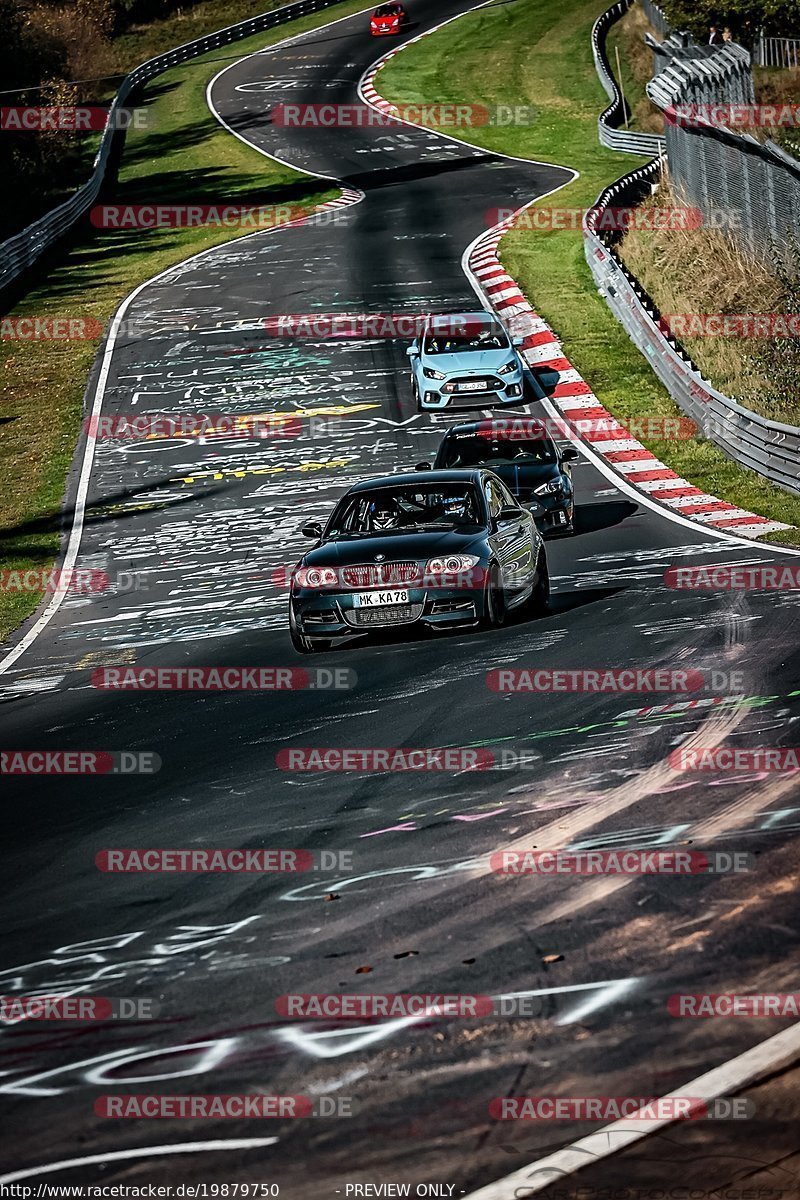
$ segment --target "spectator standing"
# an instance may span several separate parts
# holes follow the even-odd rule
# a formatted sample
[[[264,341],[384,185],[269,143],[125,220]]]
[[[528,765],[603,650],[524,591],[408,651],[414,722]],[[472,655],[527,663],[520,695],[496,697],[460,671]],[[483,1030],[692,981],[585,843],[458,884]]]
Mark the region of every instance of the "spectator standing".
[[[723,37],[719,30],[716,26],[712,25],[709,31],[709,45],[720,45],[723,41]]]

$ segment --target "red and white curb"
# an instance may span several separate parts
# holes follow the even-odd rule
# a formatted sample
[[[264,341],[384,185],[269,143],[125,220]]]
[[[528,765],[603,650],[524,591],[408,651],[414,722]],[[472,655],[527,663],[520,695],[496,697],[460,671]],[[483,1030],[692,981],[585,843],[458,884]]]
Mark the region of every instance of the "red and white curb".
[[[556,376],[555,386],[549,392],[549,398],[566,419],[594,422],[598,428],[582,435],[595,451],[631,484],[647,493],[660,503],[699,523],[750,536],[791,527],[765,518],[703,492],[663,463],[606,410],[585,380],[564,356],[560,342],[545,321],[535,313],[517,284],[498,260],[498,244],[514,220],[513,216],[478,240],[470,253],[468,265],[493,308],[514,332],[524,336],[521,351],[529,366],[538,370],[546,369]]]

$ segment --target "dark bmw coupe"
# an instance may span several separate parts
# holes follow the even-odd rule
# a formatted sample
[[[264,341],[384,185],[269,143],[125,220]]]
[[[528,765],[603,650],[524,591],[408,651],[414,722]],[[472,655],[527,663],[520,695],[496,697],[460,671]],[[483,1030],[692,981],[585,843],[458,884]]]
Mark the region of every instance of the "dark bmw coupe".
[[[501,480],[489,470],[415,472],[356,483],[340,500],[323,530],[317,522],[308,522],[301,531],[318,542],[293,569],[289,617],[292,643],[301,654],[328,649],[334,640],[392,626],[452,627],[459,625],[499,626],[509,610],[525,608],[535,615],[547,611],[549,580],[544,543],[531,514],[520,505]]]

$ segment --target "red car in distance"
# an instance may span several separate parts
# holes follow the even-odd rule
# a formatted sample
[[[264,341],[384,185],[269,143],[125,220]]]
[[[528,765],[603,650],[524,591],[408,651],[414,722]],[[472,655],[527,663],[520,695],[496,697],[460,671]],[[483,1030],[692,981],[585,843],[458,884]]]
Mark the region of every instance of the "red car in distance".
[[[388,35],[397,33],[408,24],[408,14],[401,3],[388,3],[378,7],[372,15],[370,28],[372,36]]]

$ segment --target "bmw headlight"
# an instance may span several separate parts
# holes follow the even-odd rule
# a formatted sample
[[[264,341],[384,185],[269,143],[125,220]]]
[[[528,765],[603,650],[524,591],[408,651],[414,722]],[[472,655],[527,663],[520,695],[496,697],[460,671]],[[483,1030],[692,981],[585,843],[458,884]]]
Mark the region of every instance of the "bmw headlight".
[[[336,587],[338,583],[338,576],[335,569],[328,567],[310,567],[296,569],[293,576],[294,581],[300,588],[323,588]]]
[[[478,557],[473,555],[461,555],[456,554],[443,557],[439,557],[428,560],[425,570],[426,575],[444,575],[454,574],[474,568],[480,561]]]
[[[555,495],[560,493],[564,490],[563,483],[559,478],[545,483],[534,489],[534,495]]]
[[[442,380],[446,378],[445,374],[430,367],[423,367],[423,374],[426,378],[436,380]]]
[[[505,375],[517,370],[519,365],[516,359],[513,359],[498,369],[498,374]]]

